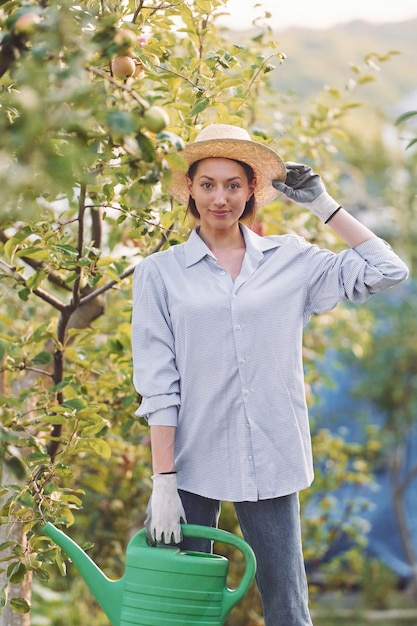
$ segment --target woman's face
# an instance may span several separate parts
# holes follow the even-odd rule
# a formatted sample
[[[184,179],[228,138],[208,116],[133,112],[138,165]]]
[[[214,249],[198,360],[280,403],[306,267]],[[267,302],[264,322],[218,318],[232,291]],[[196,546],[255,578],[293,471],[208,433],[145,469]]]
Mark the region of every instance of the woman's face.
[[[245,208],[246,203],[254,192],[256,181],[249,182],[243,167],[235,161],[223,158],[208,158],[199,161],[193,179],[187,176],[187,181],[189,192],[195,202],[200,218],[202,228],[221,229],[230,228],[238,222]]]

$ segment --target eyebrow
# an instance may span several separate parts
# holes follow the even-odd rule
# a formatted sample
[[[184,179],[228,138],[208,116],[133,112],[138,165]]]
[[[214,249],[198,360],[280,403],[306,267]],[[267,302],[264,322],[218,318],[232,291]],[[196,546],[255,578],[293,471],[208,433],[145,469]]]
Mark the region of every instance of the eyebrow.
[[[238,175],[226,179],[226,182],[230,182],[234,180],[242,180],[242,177]],[[211,177],[205,174],[201,174],[199,177],[199,181],[201,178],[205,178],[211,181],[216,179],[213,177]]]

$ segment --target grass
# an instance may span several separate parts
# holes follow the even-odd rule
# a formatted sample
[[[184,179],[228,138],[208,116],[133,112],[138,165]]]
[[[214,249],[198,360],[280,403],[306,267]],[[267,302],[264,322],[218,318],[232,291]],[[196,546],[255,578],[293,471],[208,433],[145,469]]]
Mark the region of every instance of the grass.
[[[352,626],[353,623],[356,626],[368,626],[373,623],[376,626],[416,626],[416,617],[410,619],[398,621],[398,619],[384,619],[384,618],[375,620],[373,619],[370,620],[365,618],[351,616],[351,617],[345,619],[340,617],[328,618],[314,618],[314,626]]]
[[[374,588],[375,595],[363,592],[349,593],[343,592],[324,594],[319,601],[315,603],[312,613],[314,626],[361,626],[368,626],[373,624],[377,626],[417,626],[417,603],[403,592],[390,588],[385,588],[386,603],[382,602],[382,590]]]

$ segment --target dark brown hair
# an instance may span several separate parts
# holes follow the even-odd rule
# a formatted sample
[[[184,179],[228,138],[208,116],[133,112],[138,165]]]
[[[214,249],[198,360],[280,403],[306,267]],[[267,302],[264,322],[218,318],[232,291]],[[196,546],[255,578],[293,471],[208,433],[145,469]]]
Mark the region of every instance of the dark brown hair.
[[[255,220],[256,208],[255,197],[253,193],[247,202],[246,202],[244,211],[243,212],[239,219],[251,222]],[[255,174],[251,166],[246,163],[233,159],[231,159],[243,168],[249,184],[252,184]],[[194,200],[190,195],[189,197],[187,211],[189,211],[194,218],[199,219],[200,217]],[[187,173],[188,177],[193,180],[197,169],[201,159],[191,164]]]

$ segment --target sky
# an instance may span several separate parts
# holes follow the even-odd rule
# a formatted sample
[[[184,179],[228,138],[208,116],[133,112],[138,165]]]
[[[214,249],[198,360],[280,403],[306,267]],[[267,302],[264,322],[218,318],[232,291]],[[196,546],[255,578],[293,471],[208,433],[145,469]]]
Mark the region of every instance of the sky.
[[[252,20],[268,11],[272,14],[272,18],[267,21],[274,30],[282,30],[286,28],[296,26],[313,28],[317,29],[330,27],[336,24],[359,19],[376,23],[387,22],[397,22],[417,18],[417,0],[349,0],[345,1],[329,0],[228,0],[225,10],[231,15],[220,19],[218,23],[234,29],[243,29],[251,26]]]

